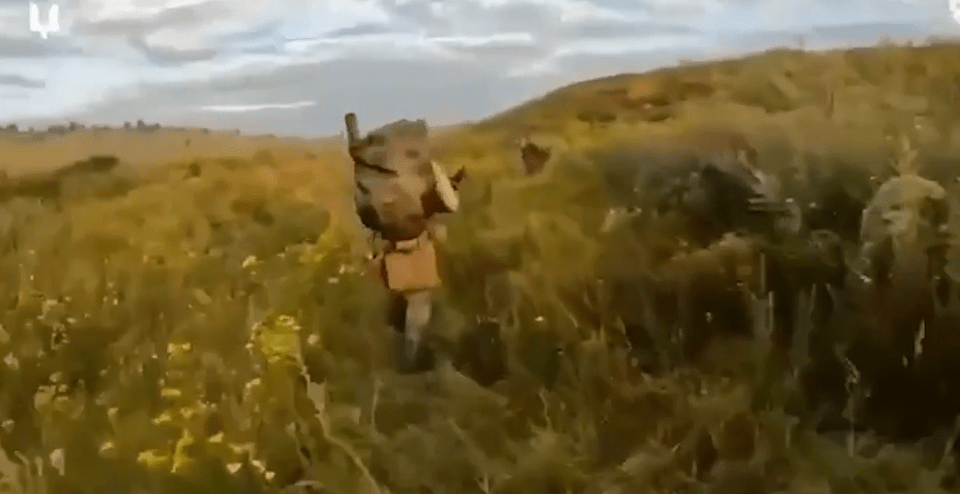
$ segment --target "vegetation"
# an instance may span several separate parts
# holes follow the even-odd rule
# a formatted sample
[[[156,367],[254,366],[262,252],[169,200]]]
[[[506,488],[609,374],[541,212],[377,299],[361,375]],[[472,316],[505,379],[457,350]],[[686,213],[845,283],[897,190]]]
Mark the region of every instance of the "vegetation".
[[[656,241],[650,237],[601,235],[600,226],[608,210],[624,197],[608,185],[610,175],[624,167],[655,166],[690,148],[710,153],[730,146],[740,132],[757,148],[761,166],[779,173],[792,193],[837,182],[865,201],[885,176],[899,136],[910,136],[924,175],[947,184],[958,176],[957,104],[960,46],[941,44],[924,47],[885,46],[829,54],[779,50],[741,59],[577,83],[478,124],[443,131],[435,141],[438,159],[452,170],[464,164],[471,176],[441,252],[446,285],[441,337],[450,343],[472,334],[458,363],[466,368],[483,343],[484,320],[501,318],[508,351],[508,377],[484,387],[444,367],[425,376],[398,376],[390,370],[390,335],[382,317],[380,286],[364,272],[365,239],[352,210],[352,191],[342,143],[243,138],[212,133],[105,131],[95,139],[87,129],[40,141],[0,134],[0,157],[7,171],[0,210],[0,358],[0,491],[15,493],[188,492],[470,493],[769,492],[942,492],[953,466],[949,433],[907,445],[888,443],[868,431],[819,435],[796,402],[802,390],[791,374],[761,381],[770,343],[761,327],[749,341],[721,342],[702,362],[681,362],[650,372],[640,354],[673,355],[669,337],[644,348],[631,347],[600,302],[602,271],[634,269],[639,243]],[[515,140],[527,132],[552,148],[554,159],[542,175],[520,178]],[[846,393],[852,403],[858,390],[855,368],[849,372]],[[46,172],[72,162],[68,172]]]

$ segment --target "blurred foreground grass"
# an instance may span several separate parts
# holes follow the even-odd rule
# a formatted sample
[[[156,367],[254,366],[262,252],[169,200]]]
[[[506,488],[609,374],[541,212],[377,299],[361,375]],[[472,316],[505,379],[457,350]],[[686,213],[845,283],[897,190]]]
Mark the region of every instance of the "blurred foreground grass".
[[[802,196],[808,188],[838,183],[867,199],[871,177],[889,177],[894,137],[907,134],[916,142],[924,175],[946,182],[957,176],[956,82],[960,76],[960,50],[950,44],[921,49],[887,46],[865,51],[823,54],[777,51],[748,59],[581,83],[479,124],[449,131],[436,141],[439,159],[451,168],[465,164],[472,177],[441,253],[446,282],[443,330],[453,340],[481,317],[514,314],[506,332],[512,368],[507,378],[486,389],[459,375],[397,376],[389,370],[389,332],[382,320],[380,287],[361,271],[366,242],[353,215],[347,162],[339,147],[291,144],[238,157],[196,156],[161,130],[152,139],[170,139],[168,166],[144,167],[121,148],[83,152],[120,157],[113,170],[61,176],[51,184],[4,196],[0,219],[0,424],[0,491],[13,493],[192,492],[487,493],[787,492],[814,493],[940,492],[941,475],[953,468],[943,444],[884,445],[865,433],[837,439],[813,434],[794,405],[796,390],[786,384],[769,407],[754,407],[763,342],[749,341],[719,346],[709,370],[679,367],[653,375],[642,371],[638,351],[669,352],[669,348],[632,349],[598,300],[602,274],[637,270],[636,245],[657,240],[649,237],[604,237],[598,232],[607,210],[630,197],[608,179],[625,168],[652,165],[689,146],[708,153],[731,144],[724,130],[742,132],[758,147],[762,165],[781,174],[788,190]],[[541,177],[517,178],[511,139],[528,130],[563,153]],[[3,137],[11,176],[28,173],[16,153],[41,155],[48,143]]]

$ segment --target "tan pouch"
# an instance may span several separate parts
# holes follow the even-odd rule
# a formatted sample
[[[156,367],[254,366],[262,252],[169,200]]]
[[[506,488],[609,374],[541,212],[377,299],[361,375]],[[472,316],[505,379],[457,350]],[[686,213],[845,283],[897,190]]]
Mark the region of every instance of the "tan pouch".
[[[425,290],[435,288],[440,285],[435,248],[433,242],[423,235],[409,248],[392,250],[384,254],[384,268],[387,285],[389,289],[398,292],[407,292]]]

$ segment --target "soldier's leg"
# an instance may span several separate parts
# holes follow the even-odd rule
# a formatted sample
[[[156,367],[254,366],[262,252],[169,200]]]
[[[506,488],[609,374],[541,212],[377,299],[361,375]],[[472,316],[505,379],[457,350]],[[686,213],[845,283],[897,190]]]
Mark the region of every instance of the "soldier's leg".
[[[432,313],[432,293],[428,290],[423,290],[402,295],[406,303],[406,308],[402,333],[398,334],[398,345],[397,366],[399,371],[413,371],[417,370],[425,330],[430,321]]]
[[[406,317],[408,302],[404,294],[391,291],[388,296],[387,307],[387,321],[393,332],[393,355],[394,365],[397,371],[402,372],[407,372],[411,370],[407,368],[407,360],[405,356],[406,338],[405,334],[406,328]]]
[[[403,294],[391,291],[388,296],[387,307],[387,321],[390,327],[394,330],[395,334],[400,335],[404,332],[406,322],[407,300]]]

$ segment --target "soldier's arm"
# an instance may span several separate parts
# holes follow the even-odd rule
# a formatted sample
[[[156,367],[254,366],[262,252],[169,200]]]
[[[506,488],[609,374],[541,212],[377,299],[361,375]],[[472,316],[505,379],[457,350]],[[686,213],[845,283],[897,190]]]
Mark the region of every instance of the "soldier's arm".
[[[426,218],[428,219],[438,214],[455,212],[459,207],[459,195],[450,178],[445,175],[436,163],[432,163],[434,180],[432,182],[432,186],[428,186],[421,197],[422,210]]]
[[[447,175],[435,161],[431,161],[431,166],[435,180],[435,189],[436,197],[439,201],[439,205],[443,209],[437,212],[455,212],[459,207],[459,195],[453,180]],[[462,177],[458,171],[457,178],[458,183]]]

